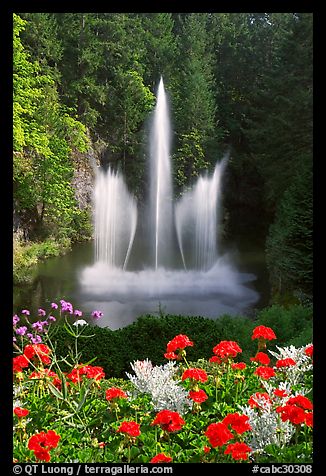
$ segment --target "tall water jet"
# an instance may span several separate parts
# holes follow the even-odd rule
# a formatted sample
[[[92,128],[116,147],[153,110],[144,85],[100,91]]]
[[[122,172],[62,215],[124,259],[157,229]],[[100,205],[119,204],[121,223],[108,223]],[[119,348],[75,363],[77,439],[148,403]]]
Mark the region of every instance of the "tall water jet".
[[[212,267],[216,262],[218,256],[217,241],[219,201],[221,189],[221,178],[226,162],[226,158],[216,164],[214,172],[212,176],[200,176],[192,189],[184,194],[176,205],[175,214],[175,219],[176,229],[180,251],[185,269],[194,269],[206,271]]]
[[[95,256],[97,262],[106,263],[109,267],[126,268],[134,239],[137,223],[137,207],[135,199],[129,193],[123,178],[118,172],[114,172],[109,167],[107,171],[99,169],[97,173],[94,195],[95,243]]]
[[[154,113],[150,137],[150,203],[149,226],[152,252],[155,270],[159,267],[167,264],[170,260],[172,241],[173,220],[172,185],[170,154],[170,143],[171,137],[168,102],[164,88],[163,80],[161,77],[157,94],[157,101]]]

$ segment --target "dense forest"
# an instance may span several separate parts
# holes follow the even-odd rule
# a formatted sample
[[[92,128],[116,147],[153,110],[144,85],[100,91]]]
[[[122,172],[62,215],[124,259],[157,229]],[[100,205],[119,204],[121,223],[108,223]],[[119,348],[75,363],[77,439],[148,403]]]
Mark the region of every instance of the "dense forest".
[[[13,72],[14,248],[16,271],[35,260],[32,249],[45,256],[54,248],[63,249],[71,243],[92,236],[90,192],[91,163],[110,163],[122,170],[133,193],[140,199],[145,190],[148,119],[155,103],[156,88],[161,74],[170,97],[173,125],[173,157],[175,194],[180,194],[183,188],[204,170],[211,170],[226,150],[230,150],[224,190],[224,232],[226,236],[241,235],[264,243],[273,299],[282,302],[289,300],[306,301],[312,298],[312,66],[313,17],[311,13],[16,13],[13,20]]]

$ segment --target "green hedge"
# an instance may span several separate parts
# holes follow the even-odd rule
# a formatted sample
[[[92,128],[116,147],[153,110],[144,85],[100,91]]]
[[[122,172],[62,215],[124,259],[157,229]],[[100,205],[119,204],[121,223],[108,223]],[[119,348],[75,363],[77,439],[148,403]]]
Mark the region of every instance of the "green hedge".
[[[213,355],[212,348],[222,340],[236,340],[243,350],[241,360],[248,361],[251,356],[255,355],[257,343],[251,339],[253,329],[258,325],[272,327],[276,334],[277,340],[270,343],[269,349],[273,349],[277,345],[282,346],[292,344],[298,346],[304,345],[312,341],[312,308],[296,305],[286,308],[279,305],[274,305],[260,311],[254,319],[246,317],[225,315],[215,320],[201,317],[177,316],[170,315],[159,317],[148,315],[142,316],[129,326],[113,331],[108,328],[103,328],[96,326],[90,326],[84,331],[84,335],[93,335],[93,338],[81,338],[78,345],[82,355],[81,363],[85,363],[96,357],[96,365],[102,366],[108,376],[117,377],[124,377],[126,371],[130,371],[130,362],[148,358],[155,364],[161,364],[167,362],[163,355],[166,350],[166,343],[178,334],[185,334],[194,342],[195,346],[187,348],[187,357],[191,362],[201,358],[208,358]],[[74,339],[61,327],[57,325],[53,339],[56,343],[57,355],[66,356],[68,348],[74,349]]]

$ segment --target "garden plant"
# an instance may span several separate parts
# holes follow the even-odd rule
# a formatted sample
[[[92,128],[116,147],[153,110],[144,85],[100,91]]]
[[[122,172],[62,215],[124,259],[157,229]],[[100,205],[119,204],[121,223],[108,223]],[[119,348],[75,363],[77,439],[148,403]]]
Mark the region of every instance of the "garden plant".
[[[59,304],[52,302],[50,313],[39,308],[37,321],[26,308],[13,316],[14,430],[14,462],[147,463],[253,463],[268,462],[303,463],[312,462],[313,397],[312,392],[313,346],[310,342],[303,346],[277,346],[273,351],[268,348],[270,342],[278,339],[272,327],[261,325],[254,328],[251,338],[258,343],[256,352],[247,363],[241,360],[242,350],[235,335],[233,340],[222,340],[213,347],[211,359],[187,360],[187,349],[196,347],[196,343],[183,333],[166,342],[165,364],[155,365],[148,359],[131,362],[131,372],[126,372],[125,378],[111,378],[94,360],[85,362],[79,348],[81,339],[93,339],[86,331],[91,325],[71,303],[61,300]],[[55,329],[59,324],[73,337],[74,343],[65,356],[57,355]],[[101,311],[93,311],[91,319],[101,319]]]

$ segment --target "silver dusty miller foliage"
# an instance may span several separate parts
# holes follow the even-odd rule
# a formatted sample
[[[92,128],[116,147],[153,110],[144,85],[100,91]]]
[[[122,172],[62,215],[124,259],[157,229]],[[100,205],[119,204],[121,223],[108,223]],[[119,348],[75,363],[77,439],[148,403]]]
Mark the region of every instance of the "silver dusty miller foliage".
[[[182,382],[175,379],[177,368],[174,362],[170,362],[160,366],[154,366],[150,360],[147,359],[142,361],[134,361],[131,365],[135,375],[132,375],[126,372],[128,377],[135,387],[137,393],[145,393],[151,396],[152,403],[155,411],[166,409],[183,414],[192,406],[191,400],[187,397],[188,392],[178,385]]]

